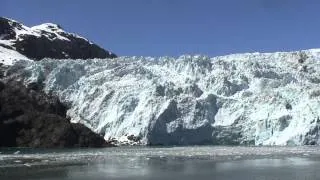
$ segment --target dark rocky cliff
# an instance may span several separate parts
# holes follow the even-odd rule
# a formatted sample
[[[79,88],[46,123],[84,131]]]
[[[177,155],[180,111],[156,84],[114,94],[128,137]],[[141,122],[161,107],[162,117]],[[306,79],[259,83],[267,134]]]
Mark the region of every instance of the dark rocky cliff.
[[[66,107],[60,103],[57,98],[48,96],[42,92],[37,84],[33,84],[26,87],[20,82],[13,80],[7,80],[6,82],[0,81],[0,147],[102,147],[109,146],[102,137],[94,133],[88,128],[81,124],[76,124],[70,123],[69,119],[65,117],[66,111]]]

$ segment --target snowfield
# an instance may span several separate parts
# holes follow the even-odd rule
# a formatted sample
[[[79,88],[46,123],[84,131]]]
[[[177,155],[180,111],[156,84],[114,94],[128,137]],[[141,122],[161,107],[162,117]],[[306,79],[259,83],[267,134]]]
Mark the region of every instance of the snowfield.
[[[105,139],[116,144],[186,145],[195,144],[223,144],[228,145],[243,144],[266,145],[291,145],[320,144],[319,134],[320,122],[320,49],[314,49],[305,51],[291,52],[237,54],[211,58],[203,56],[182,56],[176,59],[168,57],[155,58],[147,57],[122,57],[114,59],[70,60],[60,60],[46,59],[38,62],[22,61],[16,62],[6,74],[19,74],[26,84],[35,82],[44,84],[45,92],[56,95],[69,107],[67,114],[73,122],[81,122],[96,132],[104,135]]]
[[[0,64],[9,65],[13,65],[16,61],[23,60],[29,60],[28,58],[16,51],[12,49],[5,48],[0,45]],[[1,44],[1,39],[0,42]]]

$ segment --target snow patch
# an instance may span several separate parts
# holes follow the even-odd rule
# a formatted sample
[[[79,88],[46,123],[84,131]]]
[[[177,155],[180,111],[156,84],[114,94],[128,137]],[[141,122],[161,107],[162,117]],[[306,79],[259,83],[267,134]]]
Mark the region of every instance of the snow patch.
[[[31,61],[28,58],[14,50],[8,49],[1,46],[0,47],[0,63],[4,64],[5,65],[12,65],[18,61],[20,60],[24,60]]]

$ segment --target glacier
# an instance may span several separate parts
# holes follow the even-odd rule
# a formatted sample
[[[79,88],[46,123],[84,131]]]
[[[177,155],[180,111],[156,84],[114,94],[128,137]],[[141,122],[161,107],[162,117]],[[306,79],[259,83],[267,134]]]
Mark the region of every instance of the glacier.
[[[36,83],[42,84],[46,93],[57,96],[68,107],[67,116],[74,122],[81,122],[97,133],[102,134],[107,141],[120,145],[185,145],[208,144],[231,145],[309,145],[320,144],[320,49],[313,49],[292,52],[256,53],[237,54],[215,57],[210,57],[198,55],[185,55],[177,58],[169,57],[120,57],[113,59],[69,60],[45,59],[37,62],[31,61],[18,61],[7,70],[6,75],[24,81],[25,84]]]

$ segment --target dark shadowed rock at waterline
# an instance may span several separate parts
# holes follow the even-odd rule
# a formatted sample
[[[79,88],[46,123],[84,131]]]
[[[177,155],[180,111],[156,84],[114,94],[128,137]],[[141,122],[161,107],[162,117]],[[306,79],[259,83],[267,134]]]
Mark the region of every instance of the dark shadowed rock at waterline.
[[[34,84],[28,87],[26,87],[21,83],[14,80],[10,80],[6,82],[0,82],[0,147],[102,147],[109,146],[103,138],[93,132],[88,128],[81,124],[73,124],[65,117],[66,111],[66,107],[60,103],[57,98],[48,96],[39,90],[40,89],[39,85]]]
[[[0,42],[0,46],[10,49],[13,49],[31,59],[38,60],[45,58],[63,59],[67,58],[76,59],[105,58],[113,58],[117,57],[113,52],[107,51],[95,44],[75,34],[65,32],[59,25],[50,23],[43,24],[36,26],[30,28],[18,22],[6,18],[0,17],[0,39],[4,42]]]

